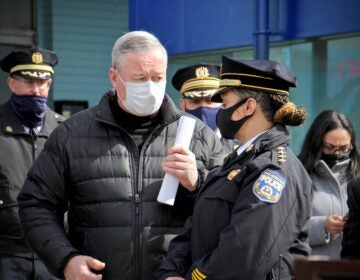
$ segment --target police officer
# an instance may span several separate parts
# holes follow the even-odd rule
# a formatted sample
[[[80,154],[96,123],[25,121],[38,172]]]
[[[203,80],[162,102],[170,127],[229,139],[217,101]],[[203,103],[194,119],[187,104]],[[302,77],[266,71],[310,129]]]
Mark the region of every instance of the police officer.
[[[289,147],[289,134],[285,125],[301,125],[307,116],[305,110],[289,102],[289,87],[295,87],[296,78],[282,65],[273,61],[242,61],[223,57],[219,89],[211,99],[216,102],[222,101],[224,107],[218,111],[216,121],[221,133],[228,138],[238,138],[243,144],[225,160],[223,166],[210,174],[199,194],[192,218],[188,220],[181,234],[172,241],[166,258],[163,262],[158,275],[159,279],[223,279],[247,279],[292,279],[292,262],[295,255],[307,256],[309,252],[307,237],[307,224],[310,214],[310,180],[305,170]]]
[[[43,147],[46,140],[57,125],[62,121],[62,117],[49,109],[47,105],[48,95],[54,72],[54,67],[58,61],[57,55],[53,52],[38,47],[13,51],[1,60],[1,69],[9,74],[7,81],[8,86],[12,94],[7,102],[0,106],[0,280],[17,279],[57,279],[49,275],[45,267],[37,258],[23,239],[18,214],[17,197],[24,182],[28,171]]]
[[[216,115],[222,103],[212,101],[211,98],[218,88],[220,79],[220,65],[200,63],[198,64],[192,65],[179,69],[174,75],[172,79],[172,85],[177,89],[181,96],[180,103],[180,109],[189,113],[197,117],[208,125],[212,129],[214,130],[216,134],[220,139],[224,149],[228,152],[231,152],[238,146],[239,142],[232,139],[226,139],[222,137],[216,124]]]

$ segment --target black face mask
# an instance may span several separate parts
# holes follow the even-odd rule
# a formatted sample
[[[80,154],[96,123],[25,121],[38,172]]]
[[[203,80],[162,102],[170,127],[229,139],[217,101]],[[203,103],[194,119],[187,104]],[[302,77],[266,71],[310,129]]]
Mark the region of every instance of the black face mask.
[[[231,117],[234,111],[242,105],[248,100],[246,99],[240,101],[231,107],[226,109],[220,109],[217,114],[216,117],[216,121],[217,127],[218,127],[223,138],[230,139],[234,139],[235,134],[237,133],[240,128],[251,116],[247,116],[239,120],[235,121],[231,120]]]
[[[350,153],[346,155],[334,154],[324,154],[323,152],[321,159],[325,161],[327,165],[331,168],[337,163],[341,162],[348,159],[350,154]]]

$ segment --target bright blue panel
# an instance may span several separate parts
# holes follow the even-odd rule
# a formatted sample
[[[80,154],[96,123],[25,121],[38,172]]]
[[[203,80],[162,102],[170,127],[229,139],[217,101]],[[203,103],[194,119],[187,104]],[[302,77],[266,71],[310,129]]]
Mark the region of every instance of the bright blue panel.
[[[142,29],[152,32],[159,37],[168,50],[170,54],[199,51],[210,49],[236,46],[241,42],[248,44],[252,43],[252,16],[244,16],[242,11],[253,14],[253,9],[252,0],[229,0],[225,1],[227,5],[223,5],[224,1],[200,0],[191,1],[183,0],[170,1],[156,0],[135,0],[129,2],[130,8],[130,30]]]
[[[360,1],[356,0],[293,0],[287,2],[287,16],[286,14],[287,24],[285,27],[286,33],[284,37],[292,39],[301,38],[305,38],[315,36],[331,35],[333,34],[351,32],[360,30]]]
[[[177,0],[173,1],[157,0],[134,0],[129,2],[130,7],[130,30],[136,30],[140,29],[152,32],[159,37],[166,47],[170,54],[179,54],[184,53],[236,47],[253,44],[254,22],[254,6],[255,0]],[[271,42],[293,39],[301,39],[316,36],[321,36],[356,31],[360,31],[360,0],[270,0],[270,32],[276,32],[281,31],[282,33],[271,37]]]

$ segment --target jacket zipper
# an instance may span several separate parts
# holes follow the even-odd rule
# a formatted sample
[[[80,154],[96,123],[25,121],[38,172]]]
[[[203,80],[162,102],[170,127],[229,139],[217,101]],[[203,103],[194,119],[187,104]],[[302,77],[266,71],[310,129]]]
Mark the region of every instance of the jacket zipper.
[[[143,177],[143,173],[141,172],[142,168],[142,161],[144,150],[150,140],[155,131],[169,125],[169,123],[163,123],[157,127],[150,133],[145,141],[144,141],[142,149],[140,152],[138,166],[136,167],[139,172],[134,187],[134,193],[135,221],[134,247],[134,279],[136,280],[142,278],[141,267],[142,250],[141,249],[141,232],[142,228],[140,222],[140,210],[141,212],[140,206],[141,198],[140,193],[142,190],[142,185],[140,188],[140,183]],[[178,120],[175,118],[174,122]]]
[[[134,200],[135,214],[135,220],[134,218],[135,224],[134,247],[134,279],[140,279],[141,271],[141,257],[140,238],[141,234],[140,217],[140,195],[137,188],[135,190]]]

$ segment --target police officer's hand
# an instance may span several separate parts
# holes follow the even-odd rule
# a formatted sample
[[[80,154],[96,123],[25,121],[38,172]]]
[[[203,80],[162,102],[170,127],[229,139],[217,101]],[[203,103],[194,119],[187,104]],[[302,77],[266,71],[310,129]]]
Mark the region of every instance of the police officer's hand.
[[[338,234],[343,232],[343,229],[346,221],[344,221],[343,216],[336,215],[332,215],[330,216],[326,216],[325,219],[325,229],[326,233],[334,234]]]
[[[185,278],[176,276],[172,276],[174,277],[168,277],[164,279],[166,280],[185,280]]]
[[[96,271],[101,270],[105,267],[105,263],[91,257],[87,256],[77,255],[79,256],[72,257],[68,262],[64,270],[65,280],[98,280],[102,279],[102,275],[93,273],[92,270]]]
[[[180,184],[188,190],[193,191],[195,190],[198,177],[198,174],[195,155],[189,150],[183,147],[179,146],[174,146],[168,149],[168,155],[164,158],[162,166],[164,172],[169,173],[179,178]]]

